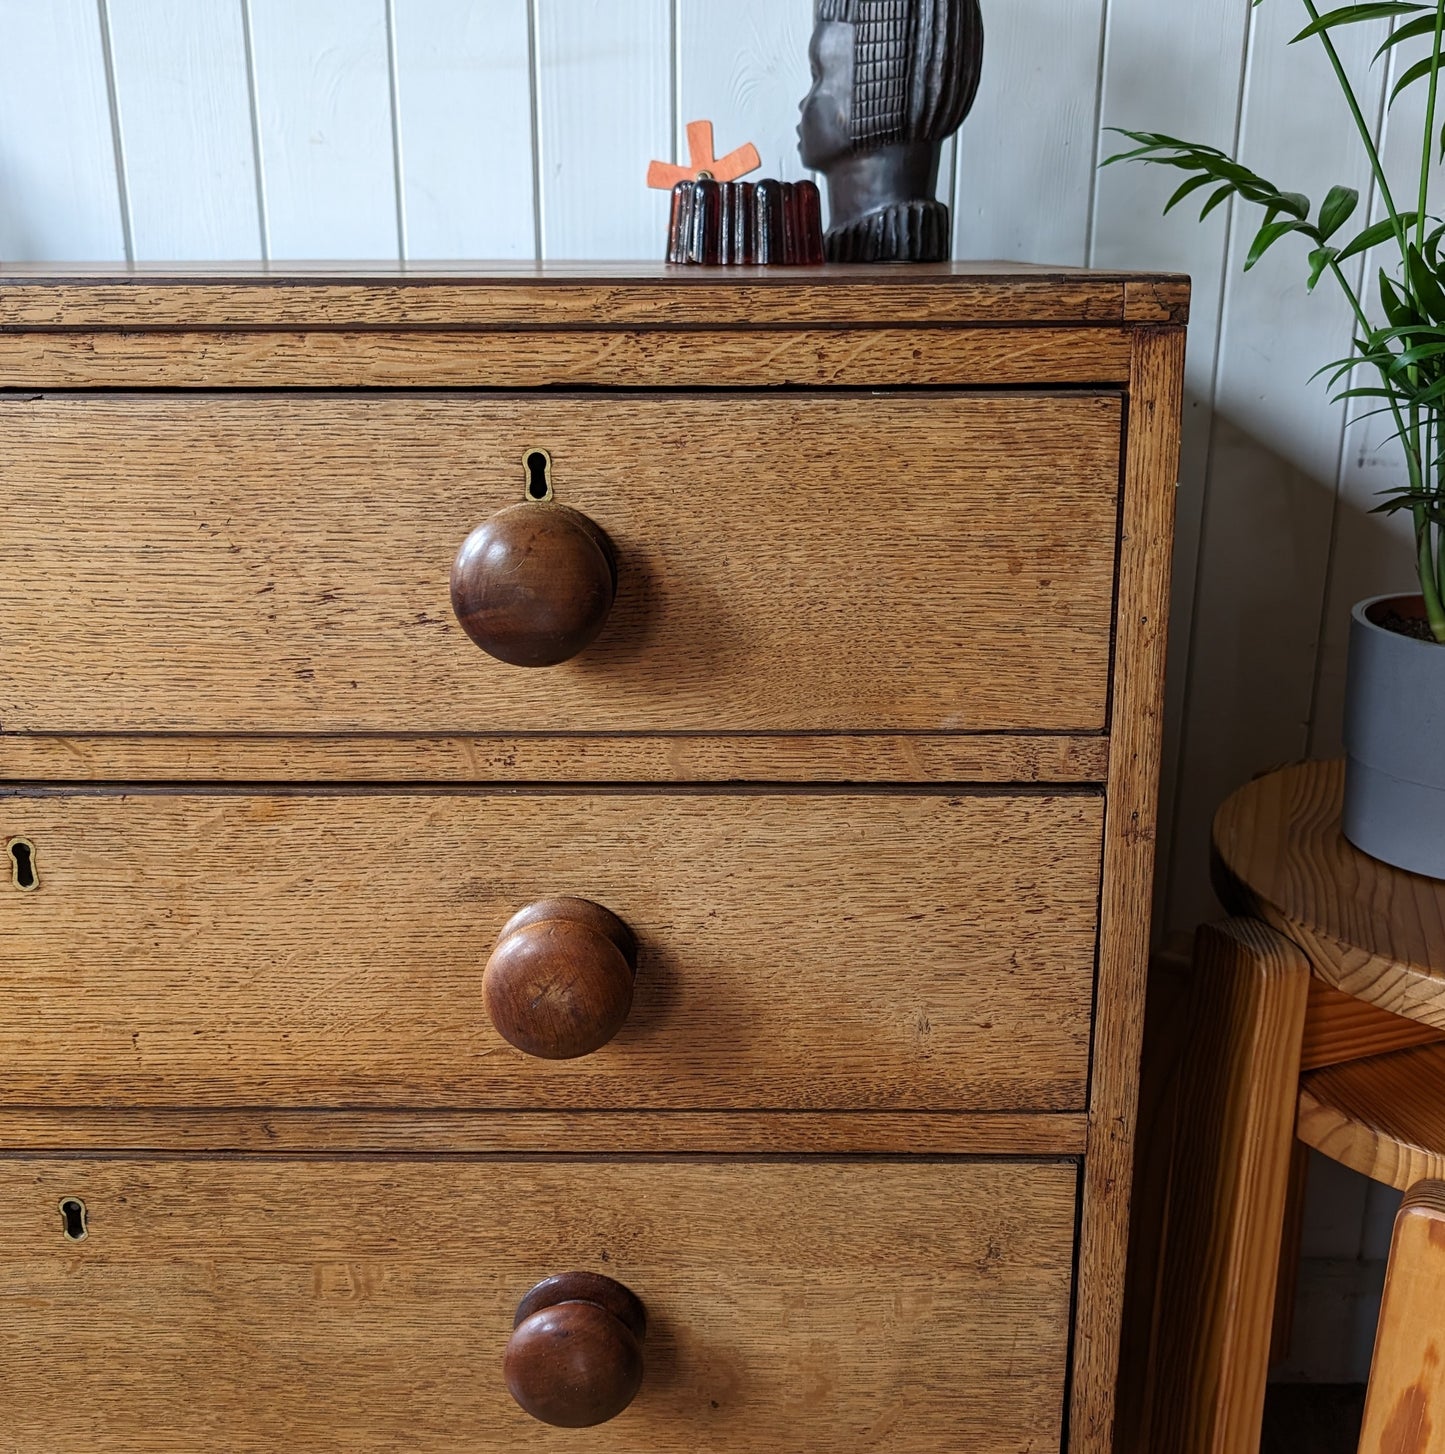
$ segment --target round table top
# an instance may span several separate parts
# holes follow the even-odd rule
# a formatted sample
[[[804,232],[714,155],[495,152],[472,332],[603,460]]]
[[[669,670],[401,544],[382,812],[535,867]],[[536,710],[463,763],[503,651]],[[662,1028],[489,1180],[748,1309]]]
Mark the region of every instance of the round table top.
[[[1213,833],[1216,886],[1229,912],[1259,917],[1305,950],[1317,975],[1351,996],[1402,1016],[1445,1029],[1445,882],[1405,872],[1368,857],[1344,840],[1340,826],[1344,784],[1343,761],[1295,765],[1258,779],[1229,797],[1216,816]]]

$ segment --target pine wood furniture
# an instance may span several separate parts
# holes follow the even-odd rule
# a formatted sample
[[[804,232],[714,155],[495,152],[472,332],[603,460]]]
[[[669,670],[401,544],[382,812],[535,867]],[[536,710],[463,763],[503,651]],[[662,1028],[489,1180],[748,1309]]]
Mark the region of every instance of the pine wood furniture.
[[[589,1425],[571,1448],[1107,1454],[1111,1447],[1154,832],[1162,666],[1187,286],[1181,279],[964,266],[719,274],[633,269],[24,272],[0,276],[0,588],[6,625],[0,671],[0,957],[0,1274],[6,1447],[22,1451],[558,1449],[553,1423]]]
[[[1287,1340],[1306,1147],[1411,1193],[1397,1225],[1371,1380],[1362,1454],[1445,1454],[1445,1027],[1445,885],[1380,864],[1352,847],[1340,833],[1343,763],[1289,767],[1250,784],[1224,803],[1213,826],[1217,886],[1232,919],[1202,929],[1196,941],[1187,1048],[1181,1076],[1147,1423],[1135,1443],[1153,1454],[1258,1454],[1270,1349]]]

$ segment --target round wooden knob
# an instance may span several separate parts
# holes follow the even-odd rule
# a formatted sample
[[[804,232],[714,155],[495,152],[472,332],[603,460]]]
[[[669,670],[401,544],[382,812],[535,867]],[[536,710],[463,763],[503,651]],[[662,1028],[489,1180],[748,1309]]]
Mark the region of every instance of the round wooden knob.
[[[555,503],[525,502],[506,508],[470,534],[459,551],[452,570],[451,595],[455,614],[469,637],[493,657],[513,665],[531,668],[557,665],[576,656],[597,638],[607,621],[616,593],[617,578],[614,549],[602,529],[580,512]]]
[[[542,900],[519,912],[504,926],[484,971],[483,992],[487,1011],[498,1032],[511,1044],[531,1056],[551,1060],[574,1059],[595,1052],[615,1037],[631,1009],[637,954],[635,938],[624,922],[605,908],[577,897]]]
[[[546,1424],[569,1429],[600,1425],[620,1415],[635,1399],[643,1378],[642,1344],[647,1320],[643,1304],[631,1291],[611,1279],[589,1273],[572,1273],[550,1278],[534,1287],[520,1302],[504,1359],[504,1377],[512,1397],[530,1416]]]

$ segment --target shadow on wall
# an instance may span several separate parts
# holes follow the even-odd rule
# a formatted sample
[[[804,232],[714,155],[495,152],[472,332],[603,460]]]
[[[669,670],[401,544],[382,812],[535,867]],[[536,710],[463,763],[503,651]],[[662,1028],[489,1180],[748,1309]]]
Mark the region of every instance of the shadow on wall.
[[[1173,825],[1172,874],[1167,896],[1166,928],[1187,931],[1218,913],[1208,874],[1208,828],[1217,807],[1237,787],[1263,771],[1290,761],[1340,754],[1349,612],[1359,598],[1413,587],[1408,522],[1370,514],[1380,492],[1404,476],[1397,448],[1385,444],[1388,428],[1353,426],[1338,500],[1335,479],[1322,480],[1228,416],[1215,413],[1209,433],[1211,453],[1189,662],[1171,655],[1170,673],[1188,672],[1182,746]]]

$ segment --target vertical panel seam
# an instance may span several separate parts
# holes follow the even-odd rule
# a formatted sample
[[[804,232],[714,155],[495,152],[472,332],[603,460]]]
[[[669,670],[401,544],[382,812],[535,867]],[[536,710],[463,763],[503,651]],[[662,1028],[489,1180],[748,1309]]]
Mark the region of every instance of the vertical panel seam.
[[[1102,122],[1103,118],[1105,81],[1112,16],[1111,0],[1104,0],[1101,7],[1094,115],[1094,164],[1091,170],[1084,252],[1084,266],[1092,267],[1096,248],[1100,186],[1100,168],[1104,150]]]
[[[683,59],[681,12],[681,0],[670,0],[670,42],[669,46],[671,90],[670,95],[670,132],[672,139],[672,159],[675,164],[683,157],[683,145],[684,125],[682,115]]]
[[[240,0],[242,20],[244,53],[247,76],[248,100],[252,138],[253,166],[256,193],[260,254],[262,264],[270,262],[269,221],[266,194],[261,126],[259,112],[259,93],[253,34],[253,19],[250,0]]]
[[[530,94],[534,244],[534,259],[539,262],[545,260],[545,220],[543,194],[543,153],[541,107],[540,0],[526,0],[528,31],[528,62]]]
[[[404,184],[404,162],[401,125],[399,69],[395,0],[385,0],[385,12],[393,169],[398,258],[404,265],[408,260],[408,247]]]
[[[1179,836],[1182,830],[1179,809],[1183,798],[1185,777],[1183,765],[1187,757],[1190,733],[1188,704],[1196,674],[1198,637],[1195,629],[1203,586],[1201,564],[1205,557],[1209,530],[1209,501],[1217,425],[1215,412],[1225,351],[1225,333],[1228,305],[1236,285],[1231,273],[1234,230],[1239,211],[1239,201],[1232,197],[1224,208],[1225,224],[1215,325],[1215,352],[1210,371],[1209,397],[1210,423],[1203,463],[1203,487],[1188,625],[1188,638],[1181,668],[1184,674],[1182,700],[1186,706],[1181,716],[1172,797],[1170,805],[1170,833],[1166,862],[1167,885],[1163,894],[1165,926],[1173,921],[1171,912],[1177,880]],[[1252,4],[1246,9],[1231,154],[1238,158],[1245,130],[1250,80],[1254,58],[1255,14]]]
[[[125,258],[128,265],[135,262],[131,207],[125,161],[122,127],[112,45],[110,16],[108,0],[97,0],[97,17],[102,53],[111,128],[118,201]]]

